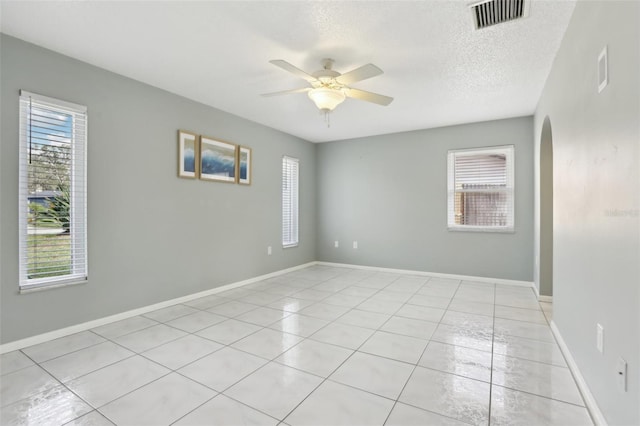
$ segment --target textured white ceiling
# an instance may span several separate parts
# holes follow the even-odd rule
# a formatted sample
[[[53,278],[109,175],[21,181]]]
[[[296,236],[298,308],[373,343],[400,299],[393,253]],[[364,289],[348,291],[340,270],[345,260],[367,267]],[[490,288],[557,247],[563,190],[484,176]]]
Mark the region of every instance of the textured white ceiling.
[[[438,1],[179,1],[95,2],[45,1],[2,1],[0,10],[2,32],[254,121],[315,142],[336,140],[532,114],[575,5],[574,1],[531,1],[529,17],[475,32],[467,2],[462,0]],[[268,63],[272,59],[283,59],[309,72],[321,69],[320,61],[327,57],[335,59],[334,69],[344,72],[370,62],[385,70],[383,75],[357,83],[353,87],[395,97],[394,102],[386,108],[349,98],[331,114],[331,127],[327,128],[319,112],[304,93],[264,99],[258,94],[306,86],[305,82]]]

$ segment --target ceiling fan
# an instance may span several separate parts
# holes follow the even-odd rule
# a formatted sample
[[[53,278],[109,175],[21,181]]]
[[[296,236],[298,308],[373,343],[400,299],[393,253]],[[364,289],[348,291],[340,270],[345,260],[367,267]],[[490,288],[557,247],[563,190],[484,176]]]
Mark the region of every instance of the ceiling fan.
[[[325,58],[322,62],[323,69],[310,74],[283,60],[271,60],[270,63],[283,69],[305,80],[310,83],[310,87],[289,90],[263,94],[264,97],[307,92],[309,97],[328,120],[328,114],[332,111],[348,97],[386,106],[392,102],[394,98],[350,87],[350,84],[380,75],[384,71],[372,64],[367,64],[346,73],[342,74],[332,69],[334,60]]]

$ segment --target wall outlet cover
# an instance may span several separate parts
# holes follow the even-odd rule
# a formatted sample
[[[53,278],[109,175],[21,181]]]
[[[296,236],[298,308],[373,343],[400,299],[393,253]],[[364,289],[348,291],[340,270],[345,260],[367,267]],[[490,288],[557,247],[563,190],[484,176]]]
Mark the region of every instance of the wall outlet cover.
[[[626,392],[627,390],[627,363],[623,358],[619,357],[617,362],[617,366],[616,370],[617,376],[618,387],[621,391]]]

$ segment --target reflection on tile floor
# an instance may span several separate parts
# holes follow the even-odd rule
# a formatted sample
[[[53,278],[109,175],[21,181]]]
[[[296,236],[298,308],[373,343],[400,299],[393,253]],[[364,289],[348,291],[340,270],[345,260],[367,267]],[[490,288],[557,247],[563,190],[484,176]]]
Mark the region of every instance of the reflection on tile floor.
[[[1,425],[37,425],[313,425],[587,425],[593,423],[549,327],[553,310],[551,303],[539,303],[529,288],[315,265],[291,273],[191,301],[0,356]]]

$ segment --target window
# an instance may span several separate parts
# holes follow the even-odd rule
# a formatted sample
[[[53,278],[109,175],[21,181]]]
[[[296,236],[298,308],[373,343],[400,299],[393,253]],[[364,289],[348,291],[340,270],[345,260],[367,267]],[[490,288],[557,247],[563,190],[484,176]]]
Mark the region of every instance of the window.
[[[86,281],[87,275],[86,167],[87,117],[86,107],[21,91],[19,137],[19,284],[21,290]]]
[[[282,166],[282,241],[283,247],[290,247],[297,246],[299,241],[298,234],[298,194],[299,172],[299,159],[284,156]]]
[[[514,228],[514,145],[498,147],[449,151],[448,156],[448,229],[453,230],[512,232]]]

